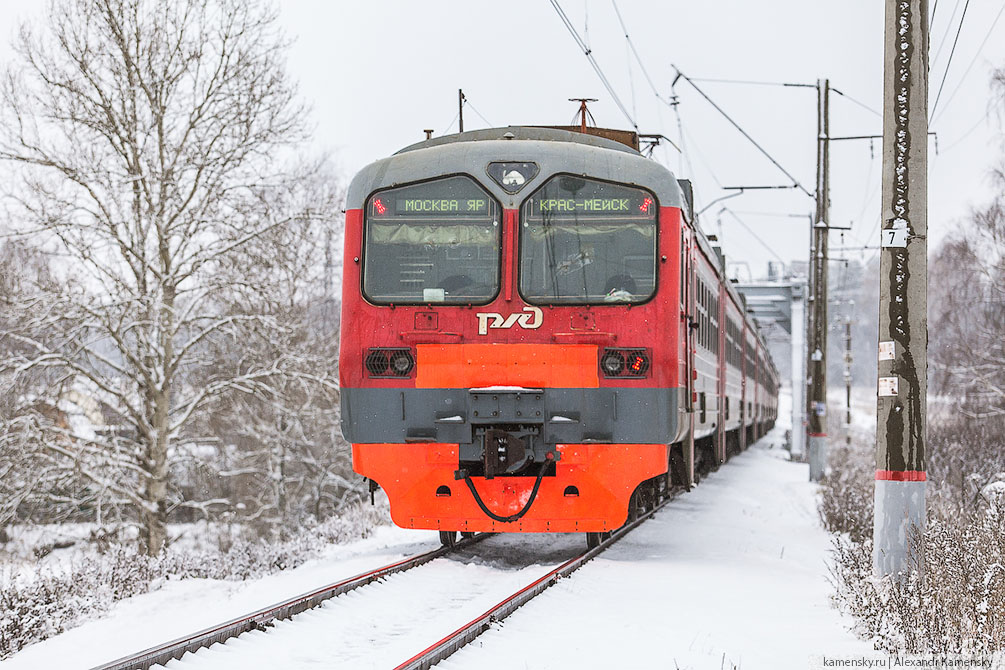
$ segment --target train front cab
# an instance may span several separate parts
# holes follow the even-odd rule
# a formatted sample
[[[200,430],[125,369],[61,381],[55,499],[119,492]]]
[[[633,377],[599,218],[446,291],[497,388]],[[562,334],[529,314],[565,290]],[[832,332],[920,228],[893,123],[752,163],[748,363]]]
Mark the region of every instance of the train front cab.
[[[353,468],[386,490],[394,522],[399,526],[454,531],[607,532],[624,524],[632,494],[643,481],[666,481],[672,444],[682,438],[679,330],[662,325],[681,321],[678,286],[681,228],[681,193],[669,173],[639,156],[576,145],[574,152],[602,154],[609,173],[586,177],[562,173],[562,154],[548,147],[531,163],[534,152],[517,152],[524,166],[533,165],[539,172],[519,197],[487,179],[458,171],[418,181],[392,159],[354,180],[347,212],[341,359],[343,430],[353,447]],[[486,142],[486,164],[508,161],[514,143]],[[450,146],[416,150],[437,152],[437,165],[451,164]],[[623,182],[634,171],[641,174],[634,185]],[[469,165],[470,153],[458,152]]]

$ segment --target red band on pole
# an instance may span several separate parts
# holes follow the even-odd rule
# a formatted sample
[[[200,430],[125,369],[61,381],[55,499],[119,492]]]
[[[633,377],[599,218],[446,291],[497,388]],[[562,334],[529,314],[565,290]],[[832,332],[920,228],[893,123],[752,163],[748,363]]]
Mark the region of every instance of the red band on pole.
[[[808,436],[811,437],[827,437],[827,433],[809,433]]]
[[[926,471],[902,471],[876,470],[875,480],[894,481],[926,481]]]

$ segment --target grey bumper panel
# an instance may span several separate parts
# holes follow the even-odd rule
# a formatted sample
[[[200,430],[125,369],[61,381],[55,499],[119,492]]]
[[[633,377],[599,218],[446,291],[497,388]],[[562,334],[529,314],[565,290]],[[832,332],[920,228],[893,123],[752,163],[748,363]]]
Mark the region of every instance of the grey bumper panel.
[[[680,389],[664,388],[612,388],[496,390],[343,388],[341,395],[342,433],[350,443],[383,443],[428,442],[472,444],[474,426],[502,424],[539,425],[544,443],[670,443],[676,437]]]

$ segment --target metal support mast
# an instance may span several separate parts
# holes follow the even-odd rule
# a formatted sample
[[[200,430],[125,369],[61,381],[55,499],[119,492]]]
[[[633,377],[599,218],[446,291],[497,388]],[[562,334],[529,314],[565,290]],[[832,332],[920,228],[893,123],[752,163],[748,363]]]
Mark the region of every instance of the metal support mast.
[[[464,132],[463,109],[464,103],[466,99],[463,93],[462,89],[458,89],[458,102],[459,110],[458,114],[459,124],[459,128],[458,132]]]
[[[914,532],[925,524],[927,414],[927,212],[928,0],[886,0],[885,31],[883,177],[880,283],[879,345],[874,541],[874,572],[877,577],[897,574],[920,565],[922,555],[911,551]]]
[[[826,380],[827,362],[828,221],[829,207],[829,79],[817,81],[818,101],[818,133],[817,142],[818,152],[816,198],[816,210],[814,219],[812,259],[813,273],[812,289],[813,301],[812,307],[813,313],[811,337],[808,348],[809,356],[808,367],[811,376],[808,449],[810,481],[820,481],[826,469],[827,459]]]
[[[844,378],[846,389],[846,414],[845,439],[846,445],[850,446],[851,442],[851,398],[852,376],[852,328],[851,318],[849,315],[845,322],[845,355],[844,359],[845,365]]]

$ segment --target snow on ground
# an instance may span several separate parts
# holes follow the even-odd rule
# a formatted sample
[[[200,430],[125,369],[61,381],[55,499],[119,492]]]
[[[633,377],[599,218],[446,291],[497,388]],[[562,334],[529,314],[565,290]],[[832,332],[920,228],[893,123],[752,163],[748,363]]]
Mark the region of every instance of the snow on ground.
[[[256,580],[242,582],[195,579],[169,581],[159,590],[118,602],[102,619],[89,622],[50,639],[28,647],[0,664],[2,670],[23,670],[89,668],[243,615],[289,598],[439,546],[437,532],[409,530],[385,526],[377,528],[371,537],[354,543],[334,547],[321,558],[310,561],[301,566]]]
[[[231,670],[266,669],[303,670],[323,667],[382,670],[392,668],[458,628],[551,569],[582,552],[586,543],[581,535],[496,535],[473,547],[324,602],[321,606],[287,621],[277,622],[269,631],[250,633],[165,665],[168,670]]]
[[[818,522],[815,485],[809,484],[807,465],[788,461],[780,447],[788,416],[783,397],[779,425],[767,436],[568,579],[562,581],[437,667],[444,668],[607,668],[624,667],[695,668],[807,668],[810,656],[872,655],[870,645],[846,631],[851,623],[830,606],[826,563],[831,540]],[[521,584],[530,581],[584,542],[581,535],[490,538],[459,557],[440,560],[346,596],[264,633],[255,633],[214,649],[199,667],[220,667],[226,658],[281,631],[298,646],[285,652],[268,640],[269,653],[242,655],[241,670],[289,667],[386,667],[417,653]],[[179,581],[117,604],[107,616],[26,649],[0,665],[3,670],[34,668],[88,668],[438,545],[435,532],[381,528],[369,539],[332,549],[324,558],[254,582]],[[169,667],[189,667],[185,658]]]
[[[830,605],[826,563],[830,537],[820,526],[816,509],[816,486],[808,483],[808,465],[776,458],[786,426],[779,424],[768,436],[721,468],[590,563],[478,638],[475,642],[436,667],[448,670],[468,668],[537,669],[658,667],[672,669],[740,668],[744,670],[807,668],[810,656],[874,655],[871,646],[846,630],[851,623]]]

